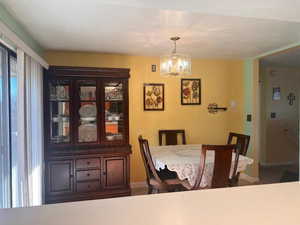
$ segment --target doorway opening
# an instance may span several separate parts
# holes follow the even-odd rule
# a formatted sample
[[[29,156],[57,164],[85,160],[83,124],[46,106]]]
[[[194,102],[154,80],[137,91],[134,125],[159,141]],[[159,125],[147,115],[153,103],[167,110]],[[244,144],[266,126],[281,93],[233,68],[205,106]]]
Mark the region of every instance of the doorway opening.
[[[260,183],[266,184],[273,183],[299,181],[299,138],[300,90],[300,48],[294,48],[289,50],[261,58],[259,62],[259,77],[260,99],[260,132],[261,130],[259,161],[259,175]]]

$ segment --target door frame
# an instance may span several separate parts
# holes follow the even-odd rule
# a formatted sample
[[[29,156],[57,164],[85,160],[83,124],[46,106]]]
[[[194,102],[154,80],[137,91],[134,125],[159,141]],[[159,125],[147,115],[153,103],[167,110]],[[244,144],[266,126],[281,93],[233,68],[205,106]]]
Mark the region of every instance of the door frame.
[[[259,60],[264,57],[274,55],[285,52],[290,51],[296,48],[300,48],[300,43],[296,43],[296,44],[279,49],[266,53],[260,55],[250,59],[244,60],[244,64],[245,94],[245,118],[248,114],[252,114],[252,123],[250,123],[245,120],[244,125],[244,133],[251,135],[252,139],[250,146],[251,150],[249,156],[254,159],[253,165],[249,171],[250,175],[258,179],[259,177],[259,168],[260,154],[262,146],[261,145],[262,129],[261,122],[263,118],[261,116],[261,89],[259,71]],[[299,163],[300,165],[300,144],[298,144],[298,151],[299,153],[298,157]],[[246,88],[249,84],[245,81],[251,81],[251,89]],[[300,130],[298,130],[299,143],[300,143],[300,136]],[[300,108],[299,110],[299,129],[300,127]],[[300,106],[300,97],[299,99],[299,108]],[[299,167],[299,175],[300,173],[300,166]],[[300,182],[300,175],[299,180]]]

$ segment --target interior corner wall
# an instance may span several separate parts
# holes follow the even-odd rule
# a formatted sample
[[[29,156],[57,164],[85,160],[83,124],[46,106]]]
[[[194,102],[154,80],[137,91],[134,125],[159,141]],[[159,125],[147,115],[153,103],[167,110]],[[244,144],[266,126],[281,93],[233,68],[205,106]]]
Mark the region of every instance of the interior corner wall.
[[[265,91],[264,91],[266,84],[266,75],[265,77],[266,71],[266,67],[264,66],[260,63],[259,67],[260,67],[259,71],[260,87],[261,91],[260,92],[260,115],[261,121],[260,125],[261,133],[262,139],[261,137],[260,144],[261,150],[259,154],[259,163],[261,164],[265,164],[266,162],[266,118],[266,106],[265,108],[266,102]]]
[[[245,89],[244,82],[245,78],[242,74],[243,68],[243,63],[238,63],[240,64],[235,64],[230,67],[231,71],[229,79],[230,84],[229,85],[229,92],[229,100],[228,104],[229,112],[228,127],[229,131],[239,133],[244,133],[244,125],[243,121],[244,121],[245,96],[244,87]]]
[[[260,130],[259,124],[260,118],[259,114],[260,110],[259,103],[259,61],[256,59],[248,59],[244,61],[244,105],[245,103],[244,112],[244,116],[243,120],[244,126],[244,133],[251,136],[250,143],[248,151],[248,156],[252,158],[255,162],[250,166],[248,167],[246,173],[251,176],[256,178],[260,175],[258,174],[259,170],[259,166]],[[251,121],[247,121],[247,115],[251,115]]]

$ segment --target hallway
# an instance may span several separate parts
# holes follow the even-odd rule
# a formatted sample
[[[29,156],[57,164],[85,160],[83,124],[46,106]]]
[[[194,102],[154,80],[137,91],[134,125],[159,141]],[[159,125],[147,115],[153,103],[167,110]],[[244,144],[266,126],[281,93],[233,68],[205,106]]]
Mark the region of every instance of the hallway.
[[[297,165],[293,165],[286,165],[266,166],[261,166],[260,164],[259,170],[260,178],[259,176],[260,182],[258,183],[263,184],[268,184],[275,183],[288,182],[297,181],[299,178],[299,169]]]

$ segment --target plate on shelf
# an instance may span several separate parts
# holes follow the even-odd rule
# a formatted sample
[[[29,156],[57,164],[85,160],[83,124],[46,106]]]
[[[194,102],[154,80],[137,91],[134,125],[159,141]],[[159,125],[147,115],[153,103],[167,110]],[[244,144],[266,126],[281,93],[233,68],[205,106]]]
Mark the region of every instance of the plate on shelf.
[[[123,135],[121,134],[115,134],[113,135],[107,135],[106,138],[108,141],[118,140],[122,140],[123,139]]]
[[[83,121],[88,122],[92,122],[96,120],[96,117],[81,117],[80,119]]]
[[[97,126],[93,124],[83,124],[85,125],[80,125],[78,131],[79,132],[78,135],[79,142],[96,142],[97,140]]]
[[[106,136],[107,140],[111,141],[114,140],[114,136],[112,135],[108,135],[110,136]]]
[[[81,117],[96,117],[97,114],[97,110],[96,105],[92,105],[91,104],[87,105],[84,105],[79,109],[79,113]]]

